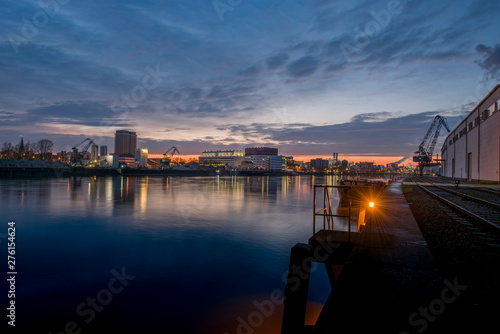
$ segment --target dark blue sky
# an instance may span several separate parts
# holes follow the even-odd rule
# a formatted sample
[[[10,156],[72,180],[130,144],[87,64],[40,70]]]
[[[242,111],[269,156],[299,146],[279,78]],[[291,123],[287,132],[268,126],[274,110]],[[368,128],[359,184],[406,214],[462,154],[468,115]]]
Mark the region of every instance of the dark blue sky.
[[[196,154],[209,149],[240,149],[252,145],[274,145],[284,154],[364,154],[405,155],[415,150],[435,115],[440,114],[446,117],[453,128],[500,80],[500,1],[371,1],[281,0],[253,1],[247,0],[109,1],[43,0],[39,1],[0,1],[0,143],[47,138],[54,140],[56,150],[67,150],[88,136],[112,149],[115,129],[131,129],[138,133],[140,146],[149,148],[151,153],[162,153],[175,144],[183,154]]]

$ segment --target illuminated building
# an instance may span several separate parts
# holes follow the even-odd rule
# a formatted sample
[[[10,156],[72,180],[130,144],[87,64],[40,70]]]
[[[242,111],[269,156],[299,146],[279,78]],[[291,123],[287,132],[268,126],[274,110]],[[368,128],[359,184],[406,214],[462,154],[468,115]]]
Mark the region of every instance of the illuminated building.
[[[133,157],[119,157],[119,167],[125,167],[123,166],[132,167],[130,168],[135,167],[135,158]]]
[[[253,163],[254,168],[269,170],[286,170],[286,157],[278,155],[278,148],[260,147],[254,147],[252,148],[245,148],[245,161]]]
[[[148,161],[148,149],[146,148],[137,148],[135,152],[135,161],[137,166],[146,167],[147,167]]]
[[[230,150],[226,151],[206,151],[202,152],[202,154],[199,158],[199,164],[205,166],[220,166],[239,167],[244,160],[245,160],[244,155],[242,151],[234,150]]]
[[[500,85],[497,85],[464,119],[447,137],[442,147],[441,152],[443,161],[442,166],[442,174],[446,177],[475,180],[500,181],[499,175],[500,161]]]
[[[115,149],[114,153],[120,156],[125,156],[134,157],[135,152],[136,148],[137,136],[136,132],[132,132],[127,130],[117,130],[115,134]]]

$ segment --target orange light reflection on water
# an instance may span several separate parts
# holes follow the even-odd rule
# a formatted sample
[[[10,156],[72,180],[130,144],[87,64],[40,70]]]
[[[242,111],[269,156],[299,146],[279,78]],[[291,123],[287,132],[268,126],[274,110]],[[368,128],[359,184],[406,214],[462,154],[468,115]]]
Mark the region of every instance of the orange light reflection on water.
[[[259,294],[258,295],[246,296],[231,300],[227,300],[214,306],[206,316],[200,323],[200,327],[197,332],[209,334],[219,334],[226,333],[230,334],[237,333],[268,334],[273,334],[280,333],[281,329],[283,312],[283,303],[278,304],[272,303],[269,295]],[[305,325],[314,325],[320,314],[324,304],[308,301],[306,309],[306,314]]]

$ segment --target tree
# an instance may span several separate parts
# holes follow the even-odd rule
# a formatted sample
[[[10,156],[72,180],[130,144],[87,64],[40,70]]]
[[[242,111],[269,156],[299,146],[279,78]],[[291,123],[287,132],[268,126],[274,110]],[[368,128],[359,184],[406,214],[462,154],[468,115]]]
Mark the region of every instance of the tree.
[[[173,158],[172,161],[174,163],[181,165],[186,163],[186,160],[182,158]]]
[[[41,160],[45,161],[46,160],[51,160],[52,153],[53,143],[51,140],[47,139],[42,139],[37,142],[37,146],[39,153],[40,151]]]
[[[37,153],[37,149],[38,143],[32,143],[28,142],[24,145],[25,147],[25,156],[27,160],[31,160],[34,159],[34,158]]]
[[[11,142],[4,142],[0,154],[1,158],[6,159],[12,159],[14,155],[14,148]]]

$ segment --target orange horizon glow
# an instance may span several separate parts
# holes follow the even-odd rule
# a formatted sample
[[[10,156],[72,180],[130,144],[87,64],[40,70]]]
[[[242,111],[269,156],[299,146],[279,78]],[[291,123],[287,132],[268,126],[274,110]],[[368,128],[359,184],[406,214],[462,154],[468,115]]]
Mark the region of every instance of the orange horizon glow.
[[[339,160],[346,160],[350,162],[372,162],[376,165],[384,165],[395,162],[403,158],[403,156],[393,156],[371,155],[348,155],[350,154],[340,155],[339,153]],[[297,161],[309,162],[311,159],[320,158],[327,159],[331,159],[333,155],[321,155],[323,154],[311,155],[312,154],[304,155],[299,154],[295,155],[290,155]],[[184,155],[174,155],[173,159],[177,158],[181,158],[187,161],[188,160],[193,158],[198,159],[200,155]],[[163,154],[149,154],[149,158],[163,158]],[[404,161],[404,164],[408,164],[409,162]],[[288,156],[288,154],[282,154]]]

